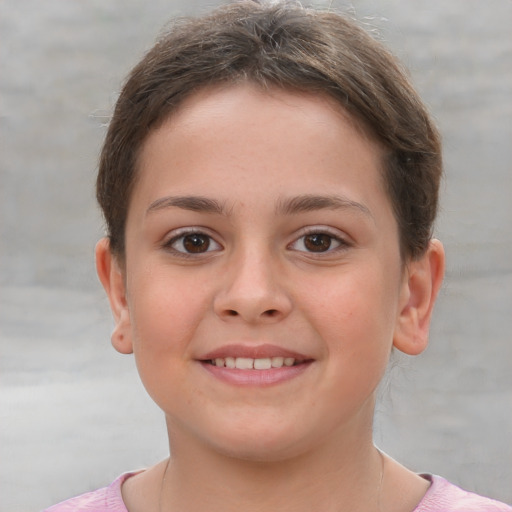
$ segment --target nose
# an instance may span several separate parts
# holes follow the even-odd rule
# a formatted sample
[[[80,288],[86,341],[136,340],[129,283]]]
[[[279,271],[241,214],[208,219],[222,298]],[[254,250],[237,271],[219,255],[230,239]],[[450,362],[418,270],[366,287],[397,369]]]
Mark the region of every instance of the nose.
[[[251,254],[246,252],[230,263],[229,268],[221,279],[222,285],[214,300],[214,309],[217,316],[225,321],[242,321],[253,324],[277,322],[288,316],[292,308],[292,301],[286,290],[284,277],[270,255],[266,256]]]

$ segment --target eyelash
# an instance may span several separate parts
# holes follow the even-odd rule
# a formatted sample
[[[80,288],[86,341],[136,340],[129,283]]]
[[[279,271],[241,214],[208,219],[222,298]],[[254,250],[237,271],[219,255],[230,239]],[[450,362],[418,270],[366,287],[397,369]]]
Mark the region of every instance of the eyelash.
[[[302,253],[321,257],[322,255],[336,253],[345,250],[352,245],[344,238],[324,227],[320,228],[311,227],[306,229],[291,243],[287,247],[288,249],[297,250]],[[168,240],[163,243],[163,248],[185,258],[196,258],[215,251],[222,249],[222,246],[210,235],[199,229],[184,228],[176,233]],[[197,252],[189,251],[183,246],[187,237],[193,237],[204,238],[208,243],[206,250]],[[323,250],[318,251],[308,250],[305,245],[307,237],[312,237],[314,236],[327,237],[328,246]],[[174,247],[180,241],[184,250],[180,250]],[[303,249],[298,249],[293,247],[302,242]],[[331,248],[333,240],[337,246]],[[214,248],[210,249],[213,242]],[[322,248],[319,243],[318,247]]]
[[[309,251],[306,249],[299,251],[311,255],[321,257],[328,254],[337,253],[345,250],[351,246],[351,243],[337,233],[333,233],[330,229],[323,227],[311,227],[305,229],[298,238],[297,238],[287,247],[291,248],[300,242],[305,247],[306,238],[317,235],[321,236],[328,237],[329,245],[326,250],[316,251]],[[333,240],[336,244],[336,247],[331,247]]]
[[[172,252],[182,257],[196,257],[216,251],[223,247],[210,235],[199,229],[194,229],[184,228],[176,233],[168,240],[163,243],[163,248]],[[189,251],[183,246],[184,250],[178,250],[174,245],[181,241],[181,245],[184,244],[187,237],[195,237],[207,239],[208,244],[205,251],[199,251],[197,252]],[[213,243],[216,246],[213,250],[209,248]]]

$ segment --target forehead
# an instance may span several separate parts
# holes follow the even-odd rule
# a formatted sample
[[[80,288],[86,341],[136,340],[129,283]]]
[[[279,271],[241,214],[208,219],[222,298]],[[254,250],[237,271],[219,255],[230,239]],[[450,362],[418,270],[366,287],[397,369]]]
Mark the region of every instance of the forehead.
[[[336,99],[323,92],[307,92],[276,87],[264,88],[251,82],[244,82],[237,84],[221,84],[203,88],[187,97],[147,135],[142,144],[139,162],[143,162],[150,152],[147,146],[152,146],[157,132],[166,131],[169,136],[180,137],[194,134],[195,138],[199,137],[203,141],[216,138],[217,132],[211,132],[212,127],[235,128],[235,124],[244,125],[245,131],[237,135],[242,138],[248,126],[252,133],[257,131],[263,134],[282,130],[280,136],[274,143],[284,144],[291,125],[295,122],[300,126],[308,125],[303,135],[310,135],[312,144],[327,142],[344,132],[352,132],[365,141],[371,151],[384,153],[385,149],[372,135],[363,123],[347,112]],[[268,143],[273,144],[269,138]]]
[[[339,101],[325,92],[319,91],[312,92],[271,85],[266,87],[248,80],[238,83],[216,84],[201,88],[183,99],[172,112],[159,123],[158,127],[163,125],[187,127],[199,122],[214,122],[235,114],[242,120],[253,119],[255,125],[259,122],[259,127],[263,130],[269,127],[269,121],[286,123],[290,116],[301,118],[313,124],[311,127],[332,123],[334,118],[355,131],[363,138],[380,147],[381,145],[364,122],[346,110]],[[269,119],[268,115],[269,111],[275,111],[275,119]],[[287,118],[281,117],[286,110]]]
[[[314,94],[273,88],[268,91],[249,83],[212,87],[200,91],[187,98],[172,115],[148,136],[142,147],[139,157],[139,179],[135,192],[153,195],[166,192],[157,188],[171,185],[185,193],[187,188],[218,177],[224,182],[215,184],[221,194],[229,195],[229,182],[243,179],[248,180],[265,175],[273,180],[271,186],[276,189],[279,185],[303,189],[296,192],[303,193],[305,187],[325,188],[317,191],[325,193],[340,180],[338,169],[350,174],[353,180],[369,183],[381,180],[382,149],[335,100],[324,94]]]

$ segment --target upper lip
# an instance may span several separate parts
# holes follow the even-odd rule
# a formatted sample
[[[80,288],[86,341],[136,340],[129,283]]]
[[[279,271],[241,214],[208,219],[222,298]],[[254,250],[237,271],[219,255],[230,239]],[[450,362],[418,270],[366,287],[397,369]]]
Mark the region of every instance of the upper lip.
[[[276,345],[268,344],[262,344],[253,346],[241,344],[231,344],[229,345],[225,345],[207,353],[200,357],[199,360],[211,360],[219,358],[233,357],[234,358],[241,357],[257,359],[262,358],[282,357],[289,358],[293,358],[297,360],[309,360],[314,358]]]

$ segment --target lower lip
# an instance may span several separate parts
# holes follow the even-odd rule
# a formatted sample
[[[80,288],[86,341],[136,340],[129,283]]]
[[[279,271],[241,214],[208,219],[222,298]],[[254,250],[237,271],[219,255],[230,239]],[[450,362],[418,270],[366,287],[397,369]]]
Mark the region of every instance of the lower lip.
[[[201,362],[202,366],[215,377],[225,382],[241,386],[254,386],[263,387],[278,384],[295,378],[302,374],[312,363],[312,361],[307,361],[294,366],[268,369],[268,370],[250,370],[233,369],[225,367],[219,367],[205,362]]]

